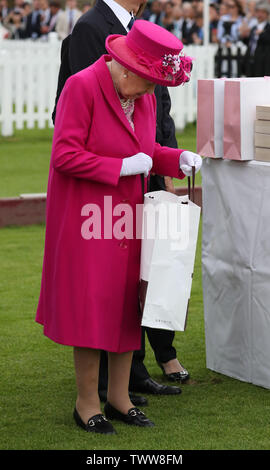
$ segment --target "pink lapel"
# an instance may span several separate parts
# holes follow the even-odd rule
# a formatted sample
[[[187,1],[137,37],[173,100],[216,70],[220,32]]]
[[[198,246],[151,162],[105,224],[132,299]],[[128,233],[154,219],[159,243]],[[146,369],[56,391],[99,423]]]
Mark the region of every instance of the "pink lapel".
[[[114,87],[112,79],[110,73],[106,64],[106,62],[110,56],[104,54],[94,65],[94,70],[98,79],[102,92],[107,103],[111,106],[114,111],[116,117],[118,117],[126,129],[133,138],[138,142],[138,138],[136,135],[136,127],[134,133],[127,119],[121,106],[119,98]],[[135,102],[134,120],[136,119],[137,109],[141,105],[137,102],[142,100],[140,99]]]

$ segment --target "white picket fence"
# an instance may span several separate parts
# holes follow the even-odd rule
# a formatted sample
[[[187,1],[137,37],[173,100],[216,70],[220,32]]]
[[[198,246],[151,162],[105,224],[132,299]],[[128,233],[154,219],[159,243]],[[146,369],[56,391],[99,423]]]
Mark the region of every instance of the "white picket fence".
[[[52,125],[51,116],[54,105],[60,60],[60,50],[61,44],[59,41],[45,42],[32,42],[6,40],[0,43],[0,116],[1,134],[4,136],[9,136],[13,134],[14,125],[17,129],[22,129],[25,122],[27,128],[33,128],[37,122],[38,128],[44,128],[48,122],[51,127]]]
[[[27,128],[32,128],[36,125],[40,128],[44,128],[47,123],[52,127],[51,115],[54,107],[60,61],[60,52],[61,42],[53,40],[46,43],[38,42],[17,41],[3,40],[0,44],[0,124],[2,136],[9,136],[13,134],[14,127],[22,130],[25,124]],[[171,113],[177,129],[183,129],[187,123],[196,120],[196,104],[197,82],[198,78],[210,78],[214,76],[214,57],[216,53],[216,46],[211,45],[206,47],[202,46],[189,46],[185,48],[186,54],[195,58],[192,74],[192,79],[188,85],[170,89],[172,104]]]

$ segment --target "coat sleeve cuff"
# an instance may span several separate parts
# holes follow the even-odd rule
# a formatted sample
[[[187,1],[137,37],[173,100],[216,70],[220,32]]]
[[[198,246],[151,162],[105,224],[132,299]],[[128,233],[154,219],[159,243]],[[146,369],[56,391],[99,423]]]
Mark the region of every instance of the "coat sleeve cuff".
[[[168,147],[161,146],[156,142],[153,157],[153,163],[152,172],[164,176],[170,176],[175,178],[182,179],[186,176],[181,170],[180,167],[180,155],[185,150],[181,149],[176,149]]]

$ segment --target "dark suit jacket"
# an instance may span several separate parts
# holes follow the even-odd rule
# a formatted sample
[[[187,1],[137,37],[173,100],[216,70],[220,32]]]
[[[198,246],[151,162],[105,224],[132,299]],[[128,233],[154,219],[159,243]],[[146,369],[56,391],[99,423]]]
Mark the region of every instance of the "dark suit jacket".
[[[106,53],[105,44],[106,37],[111,34],[127,34],[126,30],[110,8],[101,0],[97,0],[94,7],[79,18],[73,30],[72,35],[66,38],[62,43],[61,56],[61,64],[59,74],[56,104],[66,80],[69,76],[87,67],[100,58],[100,56]],[[157,142],[166,146],[177,148],[177,142],[175,136],[175,128],[174,123],[169,114],[171,103],[169,94],[167,88],[157,85],[155,92],[157,100]],[[165,189],[163,178],[155,177],[156,183],[155,189]],[[55,117],[55,110],[54,108],[53,121]]]
[[[193,28],[194,23],[188,27],[188,22],[185,20],[184,19],[182,26],[182,40],[183,44],[190,44],[192,43],[192,39],[190,33],[192,26]]]
[[[26,27],[23,36],[26,38],[31,38],[34,33],[35,37],[40,37],[41,33],[41,16],[39,13],[36,17],[36,19],[34,23],[32,25],[32,20],[33,12],[27,16],[26,23]]]
[[[250,33],[249,46],[245,58],[245,72],[247,76],[253,76],[258,77],[267,75],[268,77],[270,74],[270,23],[267,23],[263,31],[259,36],[257,44],[255,51],[253,55],[251,53],[251,45],[254,35],[256,31],[257,27],[253,28]]]
[[[97,1],[94,7],[79,18],[74,28],[71,36],[69,56],[71,69],[72,73],[75,73],[95,62],[102,55],[106,53],[105,45],[105,41],[108,35],[113,34],[127,34],[126,30],[110,8],[101,0],[97,0]]]

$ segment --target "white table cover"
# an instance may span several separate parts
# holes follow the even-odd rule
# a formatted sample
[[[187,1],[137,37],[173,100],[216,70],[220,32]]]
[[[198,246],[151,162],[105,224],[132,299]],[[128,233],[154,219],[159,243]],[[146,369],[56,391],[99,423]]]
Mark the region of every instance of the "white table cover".
[[[270,163],[251,161],[247,162],[205,158],[202,167],[203,191],[203,230],[202,253],[203,287],[207,367],[212,370],[244,381],[270,388]]]

